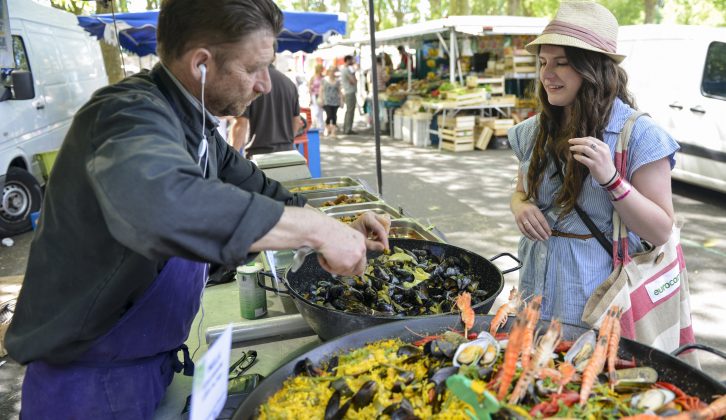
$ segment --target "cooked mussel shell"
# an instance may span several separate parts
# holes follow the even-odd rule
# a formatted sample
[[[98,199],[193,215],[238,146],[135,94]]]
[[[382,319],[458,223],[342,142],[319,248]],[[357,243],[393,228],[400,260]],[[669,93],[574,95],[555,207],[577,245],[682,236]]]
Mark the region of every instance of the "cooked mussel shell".
[[[400,346],[397,352],[397,357],[402,357],[406,356],[406,357],[414,355],[418,355],[422,353],[422,349],[417,346],[409,344],[403,344],[405,345]]]
[[[444,340],[432,340],[424,345],[424,353],[432,356],[437,358],[441,358],[452,359],[456,353],[457,347],[456,345],[448,341]]]
[[[445,384],[446,379],[455,374],[459,371],[459,368],[454,366],[449,366],[434,370],[434,371],[429,373],[429,380],[434,383],[437,387],[442,386]]]
[[[348,386],[347,381],[341,377],[330,383],[330,387],[340,394],[340,396],[345,398],[352,397],[353,393],[352,389]]]
[[[342,419],[345,415],[351,404],[351,400],[347,401],[343,406],[340,406],[341,395],[339,391],[335,391],[327,403],[324,418],[326,420],[338,420]]]
[[[594,350],[596,342],[595,330],[589,330],[578,338],[564,357],[564,360],[573,364],[578,372],[582,372],[586,366]]]
[[[407,398],[403,398],[400,402],[392,404],[383,410],[382,414],[391,416],[391,420],[413,420],[420,419],[415,415],[413,407]]]
[[[500,349],[499,344],[490,334],[483,332],[478,338],[472,341],[460,344],[453,359],[454,366],[469,365],[481,362],[482,365],[487,366],[492,365],[496,360]]]
[[[375,380],[371,380],[364,383],[356,394],[351,398],[354,408],[357,409],[364,407],[371,403],[377,392],[378,388],[378,384]]]
[[[294,368],[294,375],[304,375],[314,377],[319,376],[323,373],[320,369],[315,367],[312,362],[308,357],[297,362]]]

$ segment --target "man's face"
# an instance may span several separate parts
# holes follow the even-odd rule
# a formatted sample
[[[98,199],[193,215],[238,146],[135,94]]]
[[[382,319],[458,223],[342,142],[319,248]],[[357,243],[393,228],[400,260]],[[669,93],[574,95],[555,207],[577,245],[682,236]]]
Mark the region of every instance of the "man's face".
[[[238,116],[242,114],[247,106],[257,97],[270,91],[271,85],[268,69],[274,58],[274,38],[269,31],[259,31],[251,34],[238,43],[228,46],[236,51],[230,51],[229,57],[222,67],[218,69],[214,77],[209,80],[205,94],[205,99],[212,114],[222,116]]]

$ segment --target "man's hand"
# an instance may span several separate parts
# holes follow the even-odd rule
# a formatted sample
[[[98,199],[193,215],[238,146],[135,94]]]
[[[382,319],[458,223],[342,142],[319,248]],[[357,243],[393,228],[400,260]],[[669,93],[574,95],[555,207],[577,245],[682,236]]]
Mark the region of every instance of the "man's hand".
[[[391,222],[390,217],[386,214],[379,214],[369,211],[360,215],[355,221],[349,225],[362,233],[366,236],[366,246],[369,250],[376,251],[381,251],[389,249],[388,236],[390,230]]]

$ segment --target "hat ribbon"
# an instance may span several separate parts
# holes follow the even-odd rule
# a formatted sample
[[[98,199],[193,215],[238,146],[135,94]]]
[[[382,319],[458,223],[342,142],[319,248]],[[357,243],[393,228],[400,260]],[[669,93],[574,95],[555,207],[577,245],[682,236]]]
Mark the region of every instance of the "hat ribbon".
[[[552,20],[544,30],[542,34],[548,34],[550,33],[571,36],[602,50],[612,53],[616,53],[616,44],[613,40],[609,40],[594,33],[590,30],[583,27],[562,21]]]

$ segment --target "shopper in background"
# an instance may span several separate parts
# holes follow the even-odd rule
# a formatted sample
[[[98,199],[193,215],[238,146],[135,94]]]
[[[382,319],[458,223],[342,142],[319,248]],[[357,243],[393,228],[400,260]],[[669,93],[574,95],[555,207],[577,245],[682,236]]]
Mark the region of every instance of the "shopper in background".
[[[325,78],[324,67],[321,63],[315,66],[315,73],[310,79],[308,84],[310,97],[310,101],[313,120],[313,127],[318,128],[323,128],[324,124],[324,109],[323,111],[324,102],[322,92],[323,79]]]
[[[343,134],[358,134],[352,130],[354,119],[355,111],[357,107],[357,101],[356,97],[357,91],[357,82],[354,56],[348,55],[344,57],[344,65],[341,70],[341,79],[345,100],[345,113],[343,129]]]
[[[236,118],[231,130],[231,134],[233,147],[249,158],[255,155],[281,151],[294,150],[294,136],[303,126],[304,122],[300,115],[299,97],[297,87],[291,79],[270,65],[269,71],[271,88],[270,92],[260,96],[247,107],[242,116]]]
[[[400,60],[399,64],[398,69],[405,70],[409,69],[408,68],[410,57],[408,53],[406,51],[404,46],[400,44],[397,48],[400,55]]]
[[[627,152],[628,173],[617,173],[613,160],[619,134],[629,116],[635,112],[634,100],[627,90],[627,75],[619,64],[625,57],[616,53],[618,23],[610,11],[595,2],[581,1],[575,2],[563,1],[555,18],[545,29],[542,35],[525,47],[539,58],[538,96],[543,111],[509,130],[509,141],[520,163],[515,191],[511,199],[511,209],[522,236],[519,245],[519,255],[524,265],[520,273],[520,290],[522,296],[543,295],[542,317],[546,319],[557,318],[568,324],[586,326],[581,319],[585,303],[593,292],[612,272],[612,255],[605,251],[574,209],[577,203],[606,237],[612,237],[612,214],[615,209],[629,229],[629,249],[633,254],[642,250],[641,238],[655,245],[663,244],[668,240],[674,220],[670,175],[678,145],[672,137],[647,116],[641,117],[635,123]]]
[[[324,109],[326,115],[324,136],[335,136],[337,131],[337,113],[339,108],[342,103],[342,93],[341,82],[337,79],[336,74],[337,70],[335,66],[331,66],[327,72],[327,77],[323,78],[322,90]]]

